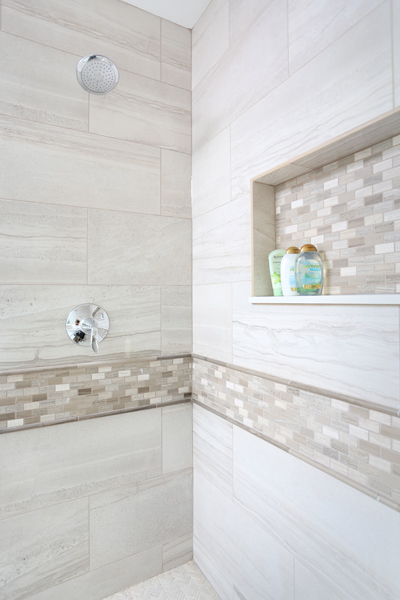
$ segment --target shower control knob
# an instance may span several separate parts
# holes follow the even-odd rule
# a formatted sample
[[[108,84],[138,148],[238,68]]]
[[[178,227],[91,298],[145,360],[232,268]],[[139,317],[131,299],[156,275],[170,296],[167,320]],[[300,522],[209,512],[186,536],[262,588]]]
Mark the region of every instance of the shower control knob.
[[[105,310],[95,304],[84,304],[77,307],[69,313],[66,322],[66,331],[69,338],[76,344],[83,346],[90,346],[96,354],[99,350],[99,343],[107,336],[109,329],[109,319]]]

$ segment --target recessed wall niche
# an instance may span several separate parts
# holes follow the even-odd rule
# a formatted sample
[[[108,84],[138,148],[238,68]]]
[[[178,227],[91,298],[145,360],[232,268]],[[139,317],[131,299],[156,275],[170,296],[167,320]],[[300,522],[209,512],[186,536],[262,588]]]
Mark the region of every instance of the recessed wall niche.
[[[273,296],[268,264],[268,254],[276,248],[299,247],[306,243],[314,243],[323,256],[325,275],[324,295],[337,295],[400,294],[400,109],[372,122],[253,179],[251,183],[252,215],[253,297]]]

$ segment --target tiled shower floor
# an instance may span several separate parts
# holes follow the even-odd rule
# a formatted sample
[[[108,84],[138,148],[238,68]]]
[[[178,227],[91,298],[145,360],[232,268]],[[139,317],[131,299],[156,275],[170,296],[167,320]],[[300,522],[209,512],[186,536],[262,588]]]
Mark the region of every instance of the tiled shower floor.
[[[193,561],[190,562],[131,587],[106,598],[105,600],[219,600],[219,597],[205,578]]]

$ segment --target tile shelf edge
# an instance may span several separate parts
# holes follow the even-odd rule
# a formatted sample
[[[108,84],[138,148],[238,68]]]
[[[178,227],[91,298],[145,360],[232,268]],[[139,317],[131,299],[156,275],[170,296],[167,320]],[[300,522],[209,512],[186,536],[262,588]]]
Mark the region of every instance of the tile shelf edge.
[[[254,304],[273,304],[282,305],[286,304],[303,305],[393,305],[400,306],[400,294],[356,294],[352,295],[331,295],[309,296],[255,296],[249,297],[249,303]]]

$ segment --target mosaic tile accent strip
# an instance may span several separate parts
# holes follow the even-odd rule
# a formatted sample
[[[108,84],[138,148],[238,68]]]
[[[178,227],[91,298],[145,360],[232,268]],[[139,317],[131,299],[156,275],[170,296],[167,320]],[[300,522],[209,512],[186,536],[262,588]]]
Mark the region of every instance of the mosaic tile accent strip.
[[[400,418],[330,397],[306,391],[300,388],[283,384],[210,361],[194,358],[193,371],[193,399],[199,403],[267,438],[298,457],[318,465],[322,468],[394,508],[400,511]]]
[[[276,218],[276,246],[285,249],[293,245],[300,247],[306,243],[313,243],[325,256],[325,294],[385,293],[400,293],[400,135],[388,140],[284,183],[275,188]]]
[[[24,372],[0,376],[0,430],[5,429],[51,423],[105,413],[191,399],[191,376],[192,358],[188,356],[179,358],[149,359],[136,362],[105,364],[38,371]]]
[[[190,561],[182,566],[161,574],[109,597],[104,600],[210,600],[219,600],[219,597],[194,562]]]

